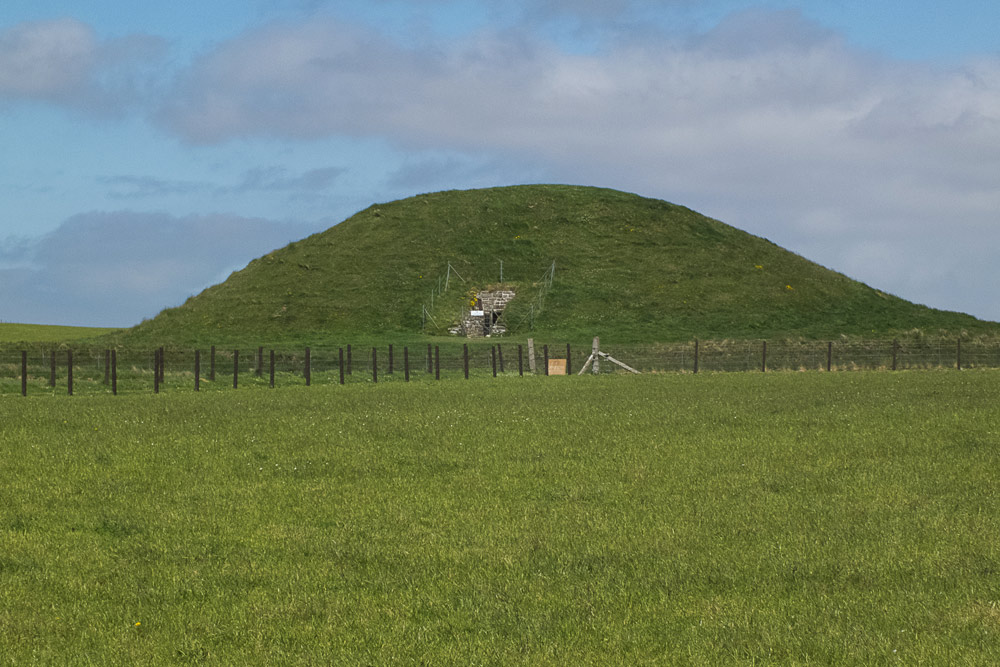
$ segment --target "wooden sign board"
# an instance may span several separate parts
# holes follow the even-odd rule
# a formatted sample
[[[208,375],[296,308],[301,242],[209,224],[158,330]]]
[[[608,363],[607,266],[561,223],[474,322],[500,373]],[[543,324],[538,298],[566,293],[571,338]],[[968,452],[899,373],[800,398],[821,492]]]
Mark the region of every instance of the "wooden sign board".
[[[549,359],[548,364],[548,375],[566,375],[566,359]]]

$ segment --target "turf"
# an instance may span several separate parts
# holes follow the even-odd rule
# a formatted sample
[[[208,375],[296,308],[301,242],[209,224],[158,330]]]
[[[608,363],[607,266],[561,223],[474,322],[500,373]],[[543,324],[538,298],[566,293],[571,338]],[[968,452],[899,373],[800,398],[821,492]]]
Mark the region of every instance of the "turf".
[[[996,492],[999,379],[996,371],[721,374],[477,380],[435,383],[264,388],[212,393],[3,397],[0,406],[0,660],[4,664],[859,664],[996,664],[1000,659],[1000,504]]]
[[[113,332],[117,329],[109,328],[85,327],[7,323],[0,323],[0,343],[58,343],[74,341],[87,341]]]
[[[323,345],[345,340],[416,340],[425,335],[445,335],[477,289],[502,285],[518,292],[505,317],[511,333],[558,340],[585,339],[599,334],[607,342],[650,342],[721,338],[891,336],[917,329],[929,335],[996,332],[998,324],[913,304],[811,262],[772,243],[675,204],[607,189],[571,186],[535,185],[429,194],[373,206],[323,232],[258,258],[223,282],[137,326],[122,339],[125,345]]]

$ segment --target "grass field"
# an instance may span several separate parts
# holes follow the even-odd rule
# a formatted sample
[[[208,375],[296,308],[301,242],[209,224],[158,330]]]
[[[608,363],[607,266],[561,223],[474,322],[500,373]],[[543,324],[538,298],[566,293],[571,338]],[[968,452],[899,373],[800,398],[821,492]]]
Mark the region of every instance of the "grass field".
[[[87,340],[118,331],[112,328],[78,327],[70,326],[0,323],[0,343],[17,343],[21,342],[32,343],[58,343],[71,341]]]
[[[997,490],[1000,372],[959,372],[723,374],[514,379],[441,383],[255,388],[235,392],[2,397],[0,407],[0,664],[789,664],[998,664],[1000,655],[1000,508]]]

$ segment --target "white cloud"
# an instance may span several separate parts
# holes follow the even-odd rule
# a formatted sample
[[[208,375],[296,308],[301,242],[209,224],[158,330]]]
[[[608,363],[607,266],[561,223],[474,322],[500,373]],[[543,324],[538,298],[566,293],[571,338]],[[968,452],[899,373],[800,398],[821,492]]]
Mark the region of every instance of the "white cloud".
[[[144,69],[147,64],[157,62],[164,52],[164,40],[152,36],[132,35],[116,39],[100,41],[90,26],[74,19],[67,19],[22,23],[0,31],[0,101],[42,101],[103,114],[120,112],[124,108],[134,104],[154,85],[155,76]]]

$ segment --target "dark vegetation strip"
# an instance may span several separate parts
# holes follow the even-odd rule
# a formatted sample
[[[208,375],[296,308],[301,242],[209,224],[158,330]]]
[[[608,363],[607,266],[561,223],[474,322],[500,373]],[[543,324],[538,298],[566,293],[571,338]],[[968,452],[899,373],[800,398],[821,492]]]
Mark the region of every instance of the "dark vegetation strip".
[[[403,375],[397,374],[394,345],[382,345],[386,367],[379,374],[379,346],[371,346],[371,353],[354,360],[352,345],[336,348],[270,349],[266,357],[261,345],[254,354],[240,356],[239,350],[223,351],[210,347],[208,377],[202,375],[201,351],[159,347],[152,350],[80,348],[61,350],[35,348],[18,350],[0,349],[0,394],[51,394],[62,384],[67,394],[133,392],[217,388],[216,359],[232,363],[231,386],[274,386],[299,384],[413,381],[485,377],[524,377],[525,349],[521,343],[483,341],[428,346],[427,374],[412,375],[409,346],[403,346]],[[658,345],[611,345],[600,350],[644,373],[665,373],[870,370],[965,369],[1000,367],[1000,340],[970,341],[940,339],[902,342],[897,339],[857,341],[694,341],[688,344],[667,343]],[[594,372],[594,365],[572,364],[572,342],[550,346],[559,351],[565,344],[565,358],[553,357],[548,343],[539,346],[528,341],[528,374],[544,376]],[[597,365],[600,373],[625,372],[606,360]],[[516,348],[518,361],[516,370],[504,361]],[[355,364],[362,373],[353,374]]]

